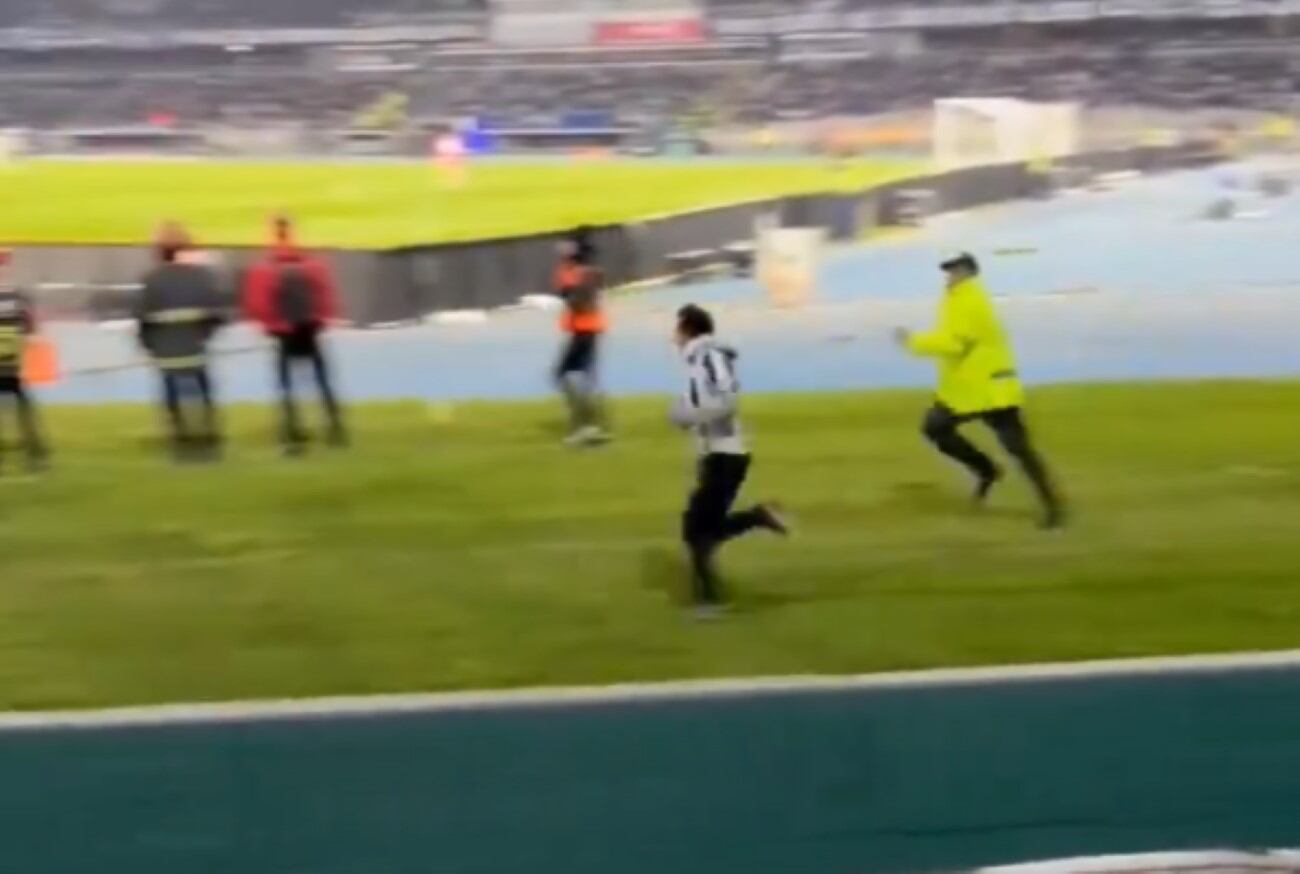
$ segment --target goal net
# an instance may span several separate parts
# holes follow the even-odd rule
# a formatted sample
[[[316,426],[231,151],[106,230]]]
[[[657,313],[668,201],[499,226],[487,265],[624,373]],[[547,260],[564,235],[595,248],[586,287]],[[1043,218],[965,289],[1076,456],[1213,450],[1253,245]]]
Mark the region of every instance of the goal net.
[[[1079,151],[1079,112],[1076,103],[1038,103],[1008,98],[948,98],[935,101],[933,116],[933,155],[938,168],[946,170],[975,166],[1051,159]]]

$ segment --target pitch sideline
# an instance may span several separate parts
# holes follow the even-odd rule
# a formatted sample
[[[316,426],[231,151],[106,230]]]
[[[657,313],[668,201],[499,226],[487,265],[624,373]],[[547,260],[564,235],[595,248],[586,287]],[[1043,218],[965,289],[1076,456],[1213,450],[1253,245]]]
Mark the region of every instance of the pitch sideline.
[[[995,667],[940,669],[843,676],[818,675],[632,683],[593,687],[559,687],[516,690],[402,694],[196,704],[177,704],[81,711],[61,711],[0,714],[0,734],[44,730],[102,730],[138,727],[227,724],[315,719],[447,713],[489,709],[520,709],[741,698],[763,695],[871,691],[958,686],[1003,685],[1030,682],[1077,681],[1162,675],[1191,676],[1233,672],[1300,668],[1300,650],[1190,656],[1158,657]]]

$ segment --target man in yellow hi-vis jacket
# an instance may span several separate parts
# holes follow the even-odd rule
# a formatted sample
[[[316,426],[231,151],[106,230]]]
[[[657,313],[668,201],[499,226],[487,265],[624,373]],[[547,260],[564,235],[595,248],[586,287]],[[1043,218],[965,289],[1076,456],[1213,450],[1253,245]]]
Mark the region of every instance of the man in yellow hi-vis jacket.
[[[947,287],[940,310],[939,322],[932,330],[914,333],[905,329],[896,330],[896,340],[910,352],[938,360],[939,380],[936,402],[925,417],[923,433],[940,451],[968,468],[976,477],[975,501],[982,503],[1002,475],[996,464],[958,432],[961,424],[980,419],[992,429],[1007,452],[1015,458],[1037,491],[1043,506],[1042,526],[1055,529],[1064,523],[1064,508],[1045,465],[1033,446],[1022,413],[1024,391],[1015,368],[1014,355],[979,275],[978,263],[972,255],[964,253],[944,262],[941,266],[947,276]]]

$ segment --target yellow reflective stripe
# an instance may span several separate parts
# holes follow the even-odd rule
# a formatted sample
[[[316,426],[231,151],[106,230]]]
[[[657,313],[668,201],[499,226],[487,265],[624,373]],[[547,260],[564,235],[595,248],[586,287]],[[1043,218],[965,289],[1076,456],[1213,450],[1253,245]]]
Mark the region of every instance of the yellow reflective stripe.
[[[25,344],[25,334],[20,327],[12,325],[0,325],[0,360],[12,360],[18,358]]]
[[[151,324],[179,324],[190,323],[207,320],[212,317],[211,311],[200,308],[176,308],[156,311],[145,316],[144,321]]]
[[[159,357],[155,360],[163,370],[186,369],[192,369],[205,366],[207,362],[206,356],[202,355],[194,356]]]

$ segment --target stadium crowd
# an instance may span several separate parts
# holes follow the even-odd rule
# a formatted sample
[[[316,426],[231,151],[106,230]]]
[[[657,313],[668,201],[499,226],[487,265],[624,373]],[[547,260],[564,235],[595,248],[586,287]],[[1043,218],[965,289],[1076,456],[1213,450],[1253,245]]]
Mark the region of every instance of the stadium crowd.
[[[81,28],[100,26],[106,27],[215,28],[339,27],[361,24],[408,20],[430,12],[442,15],[483,12],[488,0],[319,0],[267,3],[256,0],[6,0],[0,7],[0,28],[45,28],[69,25]]]
[[[1226,107],[1289,110],[1300,81],[1300,66],[1285,28],[1181,21],[1043,29],[947,28],[884,39],[878,34],[802,34],[722,41],[714,45],[533,50],[454,44],[396,47],[329,46],[315,43],[160,47],[102,45],[58,48],[0,47],[0,125],[38,128],[136,124],[158,114],[186,125],[282,121],[333,129],[352,125],[361,108],[393,90],[407,95],[413,121],[494,114],[524,120],[551,117],[570,109],[600,110],[637,123],[719,112],[734,121],[761,123],[784,119],[869,114],[920,107],[941,96],[1001,96],[1170,107]],[[259,26],[355,21],[362,4],[333,0],[306,12],[303,3],[268,4]],[[186,4],[180,23],[239,22],[237,11],[254,8],[241,0]],[[432,8],[415,0],[389,0],[368,12],[400,18],[407,10]],[[445,13],[477,8],[472,0],[444,0],[433,7]],[[171,9],[166,0],[136,0],[122,5]],[[58,9],[78,7],[69,0]]]
[[[1179,107],[1288,108],[1300,83],[1300,64],[1285,55],[1224,53],[1116,58],[1085,51],[1074,56],[1043,52],[993,55],[977,52],[910,59],[866,58],[815,62],[745,61],[733,64],[530,66],[526,76],[513,64],[478,69],[430,70],[419,73],[320,76],[308,70],[265,68],[195,71],[185,66],[130,75],[105,88],[102,73],[62,69],[57,76],[6,76],[0,84],[0,122],[6,126],[49,127],[134,124],[162,111],[188,125],[293,120],[324,127],[346,126],[367,101],[394,88],[410,95],[415,114],[428,119],[493,114],[523,119],[552,117],[567,109],[607,110],[629,120],[676,117],[717,107],[735,121],[762,122],[784,119],[877,113],[922,106],[939,97],[998,96]]]

